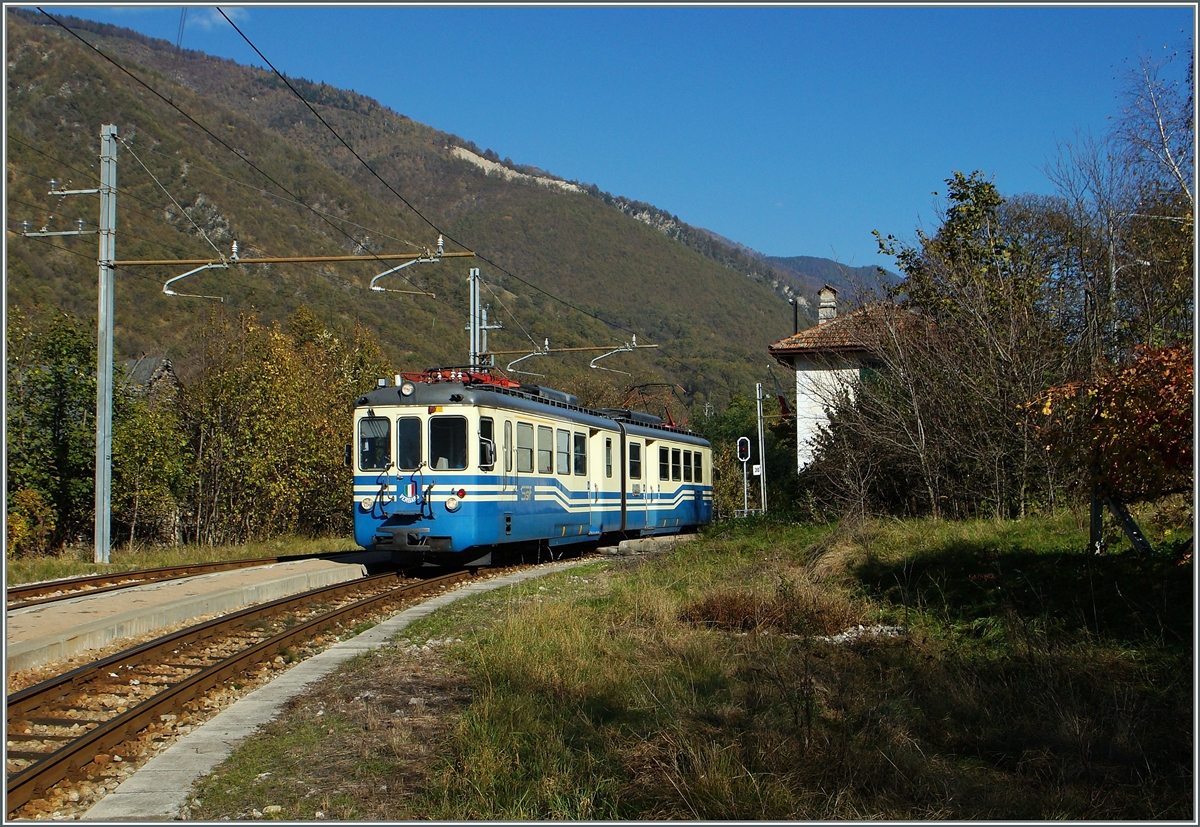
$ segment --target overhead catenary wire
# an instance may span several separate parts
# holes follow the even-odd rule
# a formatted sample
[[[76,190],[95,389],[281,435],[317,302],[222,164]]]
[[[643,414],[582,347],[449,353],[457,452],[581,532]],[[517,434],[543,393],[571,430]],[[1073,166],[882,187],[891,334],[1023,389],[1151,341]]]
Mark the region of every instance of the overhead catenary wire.
[[[299,203],[308,208],[295,194],[185,111],[172,100],[166,97],[42,8],[38,6],[38,11],[97,54],[176,111],[225,149]],[[227,16],[221,12],[230,24],[247,42],[298,97],[366,168],[417,215],[434,229],[438,229],[436,225],[423,215],[375,172],[308,103]],[[502,266],[476,253],[476,257],[519,282],[563,305],[614,328],[630,332],[634,331],[583,309],[518,276]],[[321,218],[353,242],[353,238],[330,220],[314,211]],[[446,239],[467,250],[471,249],[443,231],[438,230]],[[405,281],[416,286],[411,280],[402,275]],[[439,303],[450,306],[442,300],[435,298]]]
[[[88,176],[89,183],[98,185],[99,180],[93,170],[82,170],[71,165],[71,163],[43,151],[9,134],[7,140],[39,154],[46,158],[55,162],[59,167]],[[143,198],[125,186],[120,184],[117,189],[118,195],[123,199],[130,199],[150,207],[155,207],[159,205]],[[38,178],[37,174],[10,165],[10,170],[26,175],[32,178]],[[157,218],[123,207],[123,212],[150,219]],[[45,205],[34,205],[27,202],[20,202],[10,198],[11,201],[36,209],[41,209]]]
[[[369,172],[394,195],[428,225],[448,240],[453,240],[399,193],[362,158],[354,149],[295,88],[291,83],[225,13],[219,6],[218,11],[229,24],[284,83],[293,93],[355,158]],[[471,249],[458,241],[453,242],[467,250]]]
[[[69,34],[181,115],[215,142],[288,195],[294,202],[307,209],[353,243],[358,242],[326,216],[305,203],[295,194],[243,154],[239,152],[188,113],[184,109],[149,85],[108,55],[40,7],[37,10]],[[428,292],[420,291],[431,300],[453,311],[454,309],[450,304]],[[415,287],[419,287],[404,274],[400,274],[402,279]],[[362,258],[373,258],[374,254],[369,251]]]
[[[243,154],[239,152],[176,104],[127,69],[39,6],[38,11],[99,55],[152,94],[168,105],[207,135],[215,142],[238,158],[277,187],[302,204],[298,196]],[[356,240],[333,222],[314,211],[314,214],[354,244]],[[368,250],[368,256],[374,255]]]
[[[179,247],[164,243],[161,238],[149,238],[127,229],[118,229],[116,233],[117,239],[136,240],[163,247],[181,257],[188,252]],[[161,285],[161,277],[146,274],[141,268],[127,266],[117,263],[116,269],[139,280]],[[95,262],[95,257],[64,246],[51,244],[35,236],[29,236],[28,238],[83,259]],[[252,292],[262,286],[226,273],[222,281]],[[37,209],[41,206],[10,197],[8,203]],[[131,210],[125,211],[151,220],[156,220],[156,216],[151,216]],[[318,276],[324,275],[318,270],[301,267],[305,271]],[[178,258],[169,260],[173,264],[178,263]]]
[[[118,141],[141,166],[181,213],[186,216],[188,220],[204,240],[224,259],[223,253],[201,228],[197,225],[190,213],[185,210],[158,179],[133,151],[129,143],[122,138],[118,137]]]
[[[210,175],[254,191],[261,195],[289,204],[301,207],[335,221],[373,234],[378,238],[392,240],[416,249],[422,248],[409,240],[393,236],[381,229],[360,224],[318,209],[310,205],[227,175],[188,159],[183,159],[190,170]],[[10,134],[8,140],[53,161],[61,168],[87,176],[91,183],[98,183],[98,178],[93,170],[81,169],[62,159],[48,153]],[[159,205],[141,197],[123,184],[118,186],[117,192],[122,199],[131,199],[147,206],[154,207]],[[123,212],[153,220],[157,217],[125,208]],[[45,205],[37,205],[9,199],[14,202],[35,209],[43,209]],[[36,179],[35,173],[10,167],[10,169]],[[143,149],[143,153],[160,154],[156,148]],[[139,158],[139,162],[145,169],[147,164]],[[122,138],[118,140],[128,146]]]
[[[323,214],[301,200],[285,186],[243,154],[236,151],[227,143],[176,104],[143,81],[116,61],[51,15],[39,7],[39,11],[54,23],[128,76],[135,82],[160,99],[203,132],[216,143],[239,158],[244,163],[272,184],[292,198],[295,203],[309,210],[352,242],[356,241],[332,221],[330,216]],[[562,298],[519,276],[487,257],[476,253],[476,257],[493,268],[520,283],[562,305],[615,329],[633,333],[632,329],[624,325],[614,322]],[[406,206],[434,229],[439,229],[388,184],[383,182]],[[667,359],[700,377],[704,377],[704,372],[665,352]],[[451,242],[466,249],[470,248],[442,231],[443,235]],[[728,383],[716,377],[711,378],[726,386],[727,390],[732,390]],[[374,170],[360,158],[358,159],[374,174]],[[448,308],[449,304],[439,299],[434,300]],[[303,101],[303,97],[293,88],[293,93]],[[327,128],[336,135],[337,133],[326,123]],[[412,285],[411,279],[404,278]],[[512,310],[505,309],[510,315]],[[277,75],[282,75],[275,69]],[[236,26],[230,21],[236,30]]]
[[[386,239],[410,246],[421,250],[420,246],[409,240],[390,235],[385,231],[376,227],[370,227],[356,222],[318,209],[314,207],[262,188],[254,184],[231,177],[194,161],[189,159],[189,171],[197,171],[227,181],[231,183],[254,191],[264,196],[281,202],[303,207],[311,211],[347,225],[372,234],[378,238]],[[152,154],[158,150],[151,149]]]
[[[218,10],[231,26],[275,74],[330,132],[362,165],[372,175],[424,222],[452,243],[469,250],[470,246],[456,239],[423,214],[398,192],[369,165],[353,148],[320,114],[225,13],[218,6]],[[529,282],[476,251],[475,256],[484,262],[534,290],[572,309],[609,326],[633,334],[633,330],[585,310],[562,298]]]
[[[219,7],[218,10],[231,26],[286,86],[326,128],[359,162],[363,167],[421,219],[451,242],[465,249],[471,249],[469,245],[455,238],[428,218],[392,187],[390,183],[383,179],[321,115],[233,21]],[[495,262],[482,253],[475,251],[476,258],[533,290],[575,311],[615,329],[635,335],[634,330],[588,311],[524,279]],[[669,360],[700,376],[704,376],[703,372],[668,354]],[[537,346],[533,339],[522,326],[522,331]],[[733,389],[726,385],[727,392]]]
[[[177,264],[181,258],[189,252],[180,247],[163,242],[162,238],[149,238],[124,228],[115,232],[118,239],[133,239],[162,247],[175,254],[176,258],[165,261],[171,264]],[[118,268],[121,272],[136,276],[140,280],[161,284],[161,278],[153,276],[144,275],[135,268],[119,263]],[[227,273],[223,278],[223,282],[232,284],[250,291],[256,290],[259,285],[239,279]],[[10,196],[8,200],[9,204],[23,206],[34,210],[43,209],[44,205],[35,204]],[[125,213],[156,222],[159,217],[126,208]],[[325,275],[320,270],[299,266],[303,271],[319,276]],[[61,246],[50,245],[83,258],[88,256]],[[129,194],[129,197],[150,206],[158,206],[146,200]],[[366,256],[357,256],[354,260],[366,259]],[[32,177],[34,173],[24,172]]]

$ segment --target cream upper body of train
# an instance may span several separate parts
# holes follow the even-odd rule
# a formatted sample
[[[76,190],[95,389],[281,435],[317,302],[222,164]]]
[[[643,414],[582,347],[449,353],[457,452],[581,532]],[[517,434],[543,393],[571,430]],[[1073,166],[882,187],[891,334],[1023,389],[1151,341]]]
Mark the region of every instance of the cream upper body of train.
[[[614,538],[688,532],[712,520],[712,456],[710,443],[694,433],[662,423],[658,417],[622,409],[586,409],[571,395],[545,388],[527,385],[477,369],[434,369],[420,373],[401,374],[358,398],[354,414],[355,443],[350,453],[354,476],[354,532],[359,546],[434,563],[489,565],[493,552],[511,545],[536,543],[550,547],[603,542]]]

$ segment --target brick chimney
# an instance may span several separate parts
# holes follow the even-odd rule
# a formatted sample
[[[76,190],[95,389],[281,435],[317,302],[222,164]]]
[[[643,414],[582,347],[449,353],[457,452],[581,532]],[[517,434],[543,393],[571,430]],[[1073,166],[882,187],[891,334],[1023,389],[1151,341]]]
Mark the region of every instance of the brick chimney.
[[[818,293],[819,302],[818,315],[818,323],[823,324],[837,317],[837,290],[830,285],[826,284]]]

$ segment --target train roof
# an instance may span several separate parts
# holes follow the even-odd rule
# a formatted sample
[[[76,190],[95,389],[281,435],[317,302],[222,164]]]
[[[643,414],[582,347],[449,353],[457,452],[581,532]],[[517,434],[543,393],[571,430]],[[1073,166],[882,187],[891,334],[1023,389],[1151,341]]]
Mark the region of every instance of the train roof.
[[[403,373],[396,375],[394,385],[380,379],[380,386],[356,399],[356,407],[380,405],[403,405],[422,406],[461,403],[491,405],[536,413],[546,407],[568,411],[578,420],[598,420],[590,424],[621,423],[629,433],[649,435],[653,432],[663,432],[699,440],[703,438],[687,429],[665,423],[659,416],[621,408],[592,409],[580,406],[576,396],[555,389],[521,383],[474,368],[437,368],[418,373]],[[411,386],[409,393],[402,391]]]

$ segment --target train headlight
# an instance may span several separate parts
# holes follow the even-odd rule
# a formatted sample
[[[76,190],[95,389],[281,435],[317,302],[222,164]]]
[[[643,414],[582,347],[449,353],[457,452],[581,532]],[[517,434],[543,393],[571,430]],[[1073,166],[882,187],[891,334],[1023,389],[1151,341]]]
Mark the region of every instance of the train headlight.
[[[458,497],[452,496],[446,499],[445,505],[446,509],[452,513],[457,511],[460,507],[461,502]]]
[[[369,511],[372,506],[372,497],[364,497],[360,503],[361,506],[364,511]]]
[[[414,387],[413,383],[409,382],[404,382],[401,386],[400,391],[403,396],[408,396],[412,395],[414,391]]]

